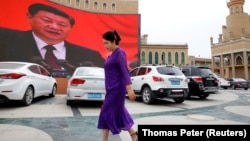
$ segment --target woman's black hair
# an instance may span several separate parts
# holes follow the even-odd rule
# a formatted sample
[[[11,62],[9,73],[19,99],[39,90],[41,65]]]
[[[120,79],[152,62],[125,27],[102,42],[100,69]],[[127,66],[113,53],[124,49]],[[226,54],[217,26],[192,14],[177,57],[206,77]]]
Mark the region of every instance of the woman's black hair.
[[[116,45],[119,45],[120,40],[121,40],[120,36],[116,30],[112,31],[107,31],[107,32],[103,34],[103,39],[113,42],[115,41]]]

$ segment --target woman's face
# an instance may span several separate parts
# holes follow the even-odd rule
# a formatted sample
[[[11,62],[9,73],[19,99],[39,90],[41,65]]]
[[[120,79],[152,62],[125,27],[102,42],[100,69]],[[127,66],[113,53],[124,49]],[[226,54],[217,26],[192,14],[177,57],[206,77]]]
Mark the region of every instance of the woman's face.
[[[114,42],[108,41],[110,40],[103,39],[104,47],[109,51],[113,52],[115,50],[116,46],[115,41]]]

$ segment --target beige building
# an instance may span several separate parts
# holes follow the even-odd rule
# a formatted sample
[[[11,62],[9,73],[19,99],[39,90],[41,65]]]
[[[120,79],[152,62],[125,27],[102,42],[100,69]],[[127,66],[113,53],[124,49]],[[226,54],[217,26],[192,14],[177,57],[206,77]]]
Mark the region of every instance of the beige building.
[[[138,14],[138,0],[50,0],[50,1],[63,5],[77,9],[86,11],[102,13],[116,13],[125,14]]]
[[[226,78],[235,77],[241,77],[246,79],[250,79],[250,16],[246,13],[245,13],[243,8],[245,0],[231,0],[226,4],[229,10],[229,14],[226,18],[226,25],[222,25],[222,34],[219,35],[218,39],[218,43],[214,43],[212,37],[210,40],[211,44],[212,58],[212,70],[217,73]]]
[[[209,67],[211,70],[212,66],[212,62],[210,58],[202,58],[193,56],[189,56],[188,59],[188,63],[186,64],[193,66],[200,66]]]
[[[148,44],[147,39],[148,41],[148,35],[143,35],[141,38],[140,57],[140,64],[165,64],[179,66],[183,65],[187,65],[188,59],[188,45],[186,44]]]

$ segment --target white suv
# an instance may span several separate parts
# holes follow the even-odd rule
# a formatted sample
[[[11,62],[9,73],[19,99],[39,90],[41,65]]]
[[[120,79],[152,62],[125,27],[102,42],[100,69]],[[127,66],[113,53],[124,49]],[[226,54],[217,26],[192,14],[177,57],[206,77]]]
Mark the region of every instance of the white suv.
[[[150,104],[154,102],[154,99],[170,98],[172,99],[177,103],[182,103],[186,98],[188,94],[188,80],[186,77],[178,67],[165,65],[147,65],[143,66],[144,65],[137,67],[130,71],[131,81],[132,79],[132,85],[136,95],[142,97],[142,101],[146,104]]]

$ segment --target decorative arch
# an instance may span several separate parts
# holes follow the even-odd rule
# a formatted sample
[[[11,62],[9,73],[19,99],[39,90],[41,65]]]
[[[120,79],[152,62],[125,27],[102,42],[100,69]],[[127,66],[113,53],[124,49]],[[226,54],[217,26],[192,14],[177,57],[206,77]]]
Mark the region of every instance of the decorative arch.
[[[150,65],[151,63],[152,65],[152,52],[149,52],[149,58],[148,56],[149,60],[148,59]]]
[[[96,2],[94,2],[94,9],[97,10],[98,8],[98,3]]]
[[[183,51],[181,54],[181,65],[185,65],[185,53]]]
[[[111,11],[115,11],[116,10],[116,6],[115,3],[112,3],[111,7]]]
[[[161,58],[162,60],[162,64],[166,64],[165,59],[166,55],[165,57],[165,52],[162,52]]]
[[[145,53],[146,52],[142,51],[141,55],[140,59],[141,57],[141,64],[145,64]]]
[[[155,64],[158,64],[159,63],[158,58],[158,52],[155,52]]]
[[[85,8],[89,8],[89,0],[85,0]]]
[[[178,56],[179,58],[178,52],[175,52],[175,65],[178,65],[179,63],[179,59]]]
[[[103,3],[103,9],[102,7],[103,11],[105,11],[107,10],[107,4],[105,3]]]
[[[168,64],[172,64],[171,53],[172,52],[168,52]]]
[[[235,57],[235,64],[238,65],[242,65],[243,63],[243,59],[242,55],[237,54]]]

